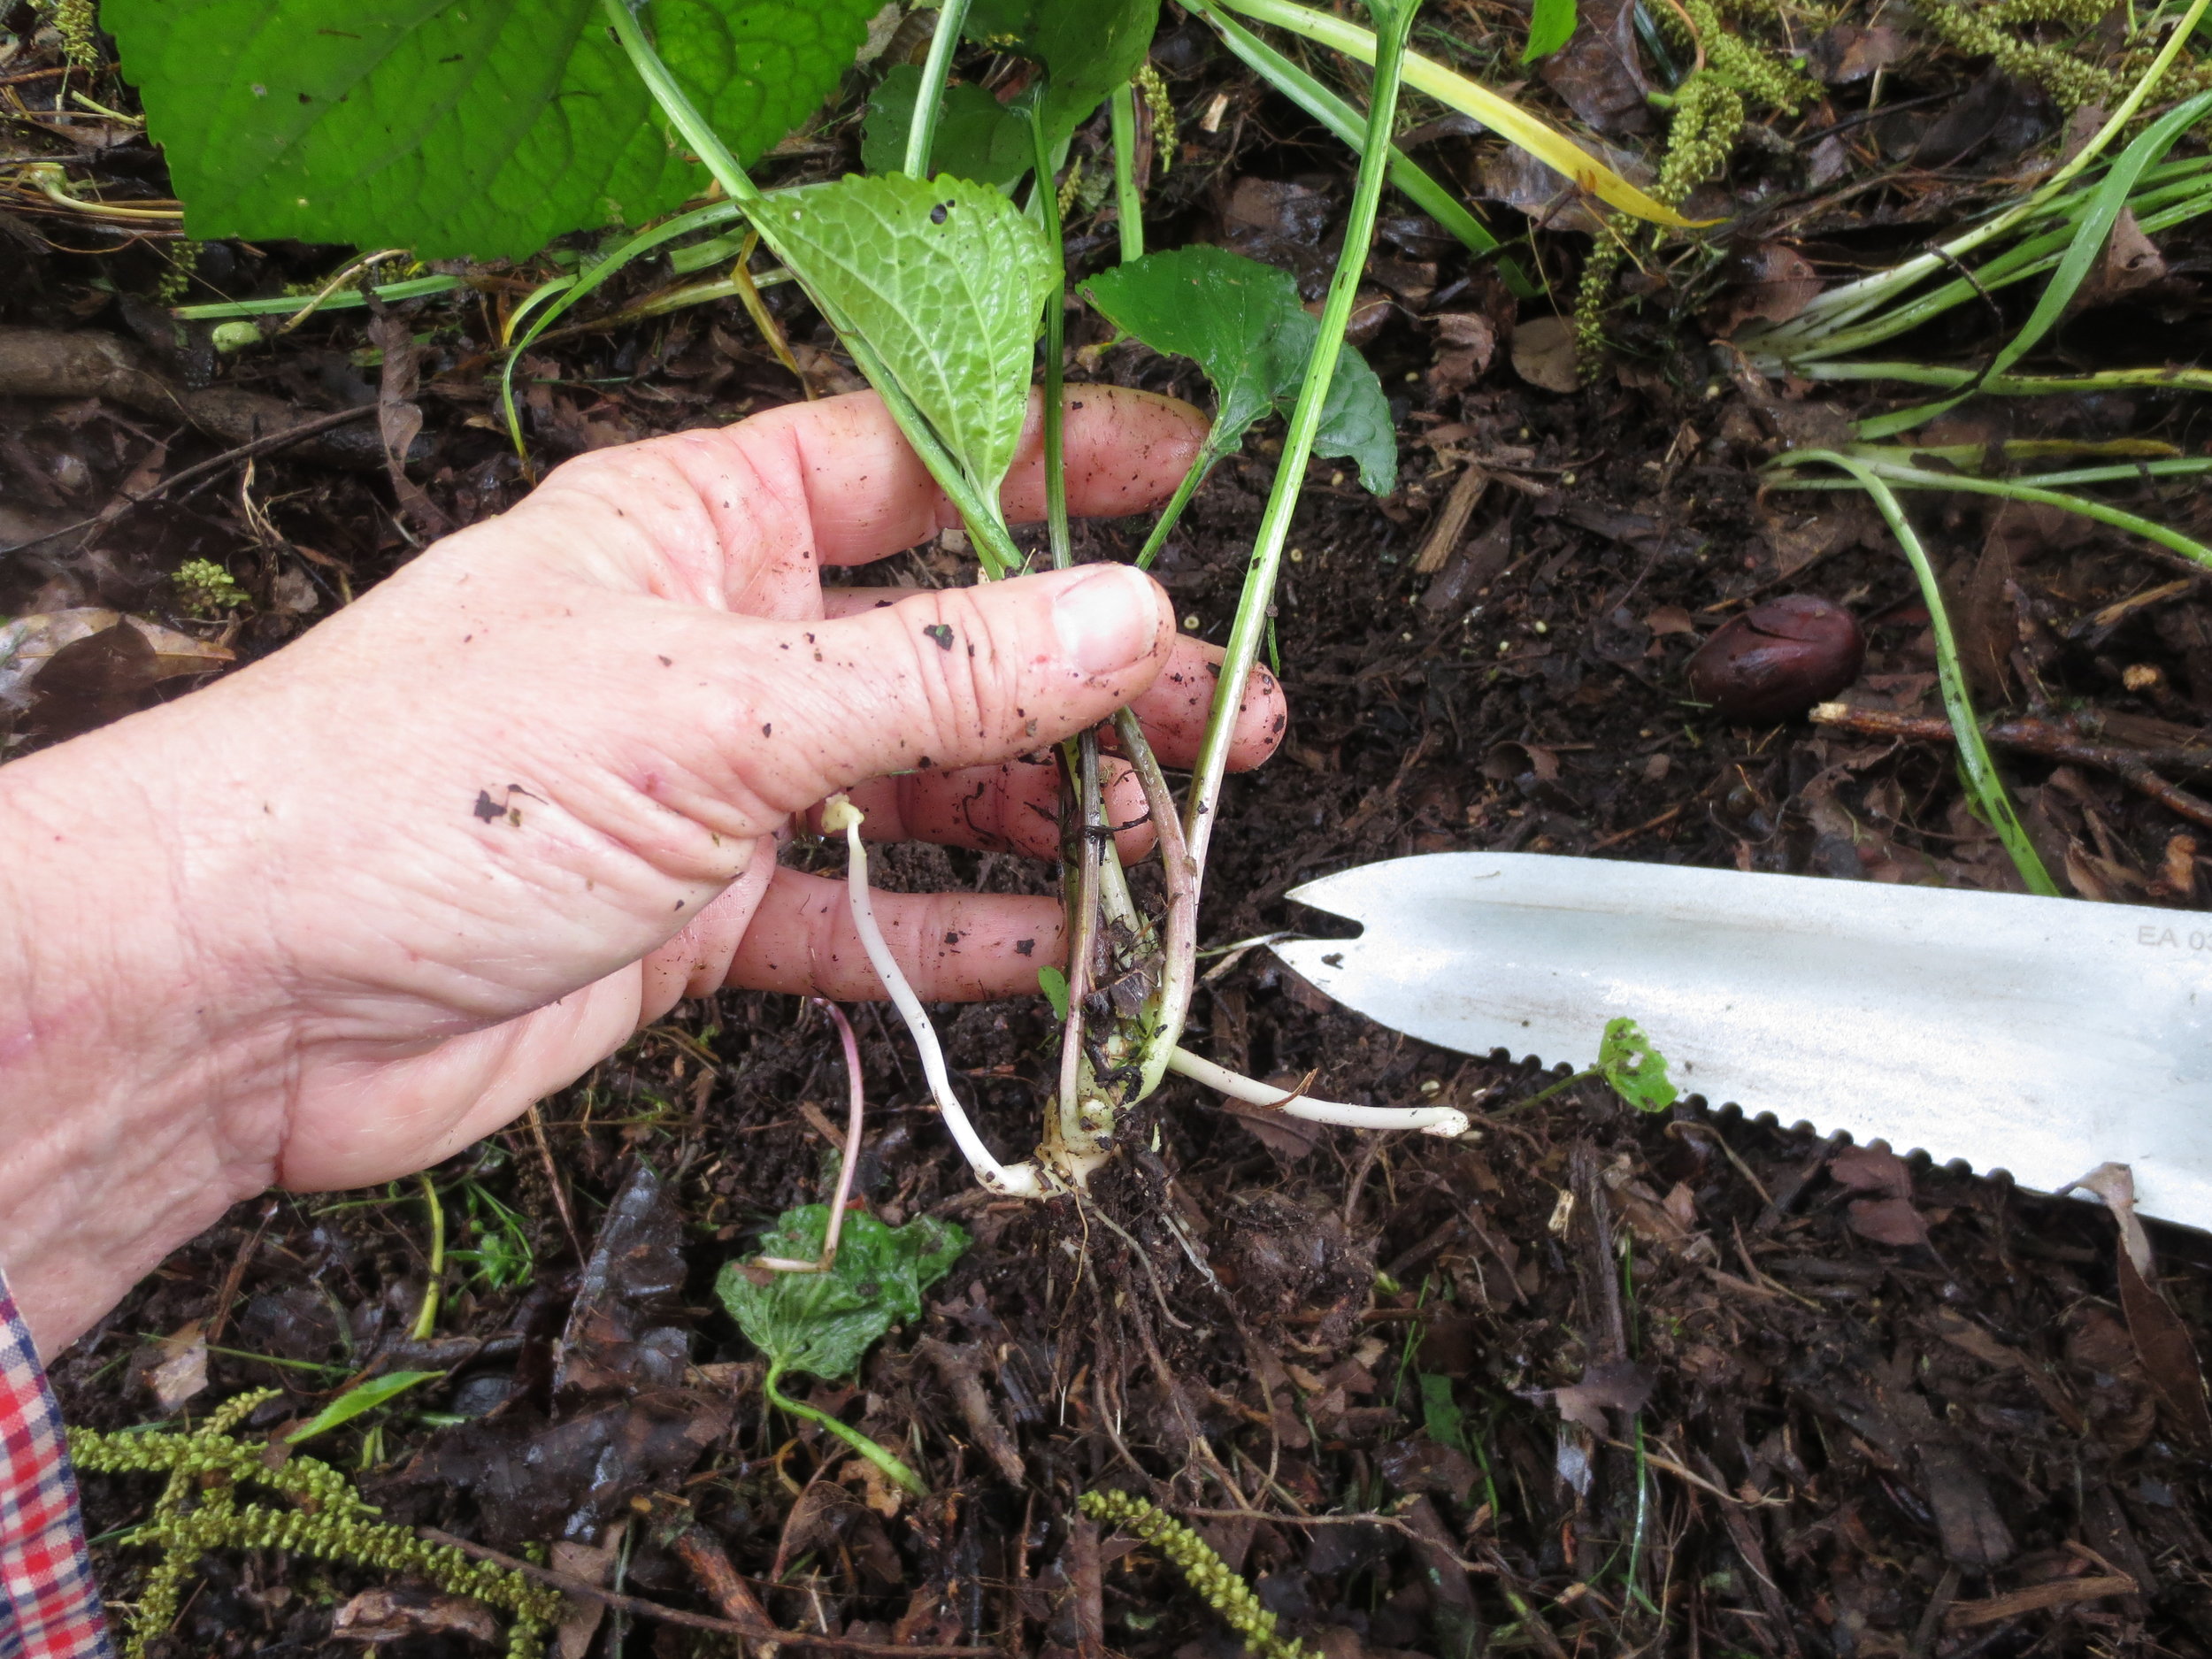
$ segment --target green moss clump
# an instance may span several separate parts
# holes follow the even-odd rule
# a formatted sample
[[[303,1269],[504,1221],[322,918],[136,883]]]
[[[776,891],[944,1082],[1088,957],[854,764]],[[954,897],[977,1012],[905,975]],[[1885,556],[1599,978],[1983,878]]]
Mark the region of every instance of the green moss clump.
[[[225,611],[242,608],[250,603],[250,595],[223,566],[207,559],[186,560],[171,578],[183,611],[194,617],[210,617]]]

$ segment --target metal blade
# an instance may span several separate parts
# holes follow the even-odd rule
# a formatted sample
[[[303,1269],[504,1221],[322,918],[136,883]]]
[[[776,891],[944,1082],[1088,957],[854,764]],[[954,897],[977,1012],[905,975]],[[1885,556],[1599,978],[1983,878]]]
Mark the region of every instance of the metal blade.
[[[2131,1164],[2141,1212],[2212,1230],[2212,916],[2066,900],[1533,855],[1446,852],[1371,864],[1305,885],[1290,898],[1365,925],[1361,939],[1301,941],[1273,947],[1286,964],[1330,995],[1383,1024],[1452,1049],[1588,1064],[1609,1018],[1639,1020],[1686,1093],[1934,1156],[2051,1191],[2110,1161]]]

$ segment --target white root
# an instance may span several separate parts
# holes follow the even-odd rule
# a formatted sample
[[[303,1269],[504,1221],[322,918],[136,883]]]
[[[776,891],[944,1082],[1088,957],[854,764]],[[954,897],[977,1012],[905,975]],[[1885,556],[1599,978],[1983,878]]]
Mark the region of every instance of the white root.
[[[1465,1113],[1455,1108],[1436,1106],[1398,1108],[1370,1107],[1319,1100],[1301,1094],[1286,1095],[1283,1090],[1250,1079],[1176,1047],[1170,1052],[1168,1069],[1236,1100],[1308,1121],[1369,1130],[1417,1131],[1447,1138],[1465,1134],[1472,1125]]]
[[[831,796],[821,813],[826,833],[845,832],[849,849],[849,897],[851,915],[867,956],[911,1035],[933,1096],[953,1137],[982,1185],[991,1191],[1012,1196],[1041,1196],[1047,1188],[1036,1164],[1027,1161],[1010,1167],[1000,1164],[985,1146],[952,1090],[941,1047],[925,1010],[894,957],[875,919],[867,877],[867,858],[859,833],[864,816],[842,794]]]

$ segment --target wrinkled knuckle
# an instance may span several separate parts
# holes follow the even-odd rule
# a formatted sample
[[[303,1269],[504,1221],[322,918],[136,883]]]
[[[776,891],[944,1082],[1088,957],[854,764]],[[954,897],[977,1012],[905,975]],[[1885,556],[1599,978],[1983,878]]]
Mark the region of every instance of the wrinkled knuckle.
[[[981,604],[971,590],[950,590],[936,596],[927,618],[915,630],[913,645],[920,689],[931,710],[933,731],[941,747],[962,757],[983,754],[995,746],[1005,715],[1021,704],[1022,675],[1018,633],[996,608]]]

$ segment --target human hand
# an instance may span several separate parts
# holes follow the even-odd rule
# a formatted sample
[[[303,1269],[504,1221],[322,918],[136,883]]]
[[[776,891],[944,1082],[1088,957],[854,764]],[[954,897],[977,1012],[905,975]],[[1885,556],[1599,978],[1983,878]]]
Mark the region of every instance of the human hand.
[[[70,1339],[168,1250],[254,1190],[363,1186],[438,1162],[573,1079],[681,998],[729,984],[854,997],[879,995],[833,883],[776,867],[777,832],[830,792],[849,788],[879,833],[1047,853],[1057,844],[1051,770],[1019,760],[1134,702],[1165,762],[1190,758],[1213,687],[1207,648],[1178,640],[1166,595],[1139,572],[1107,565],[878,602],[886,589],[825,597],[819,571],[880,558],[956,520],[872,395],[783,408],[724,431],[687,433],[569,462],[512,512],[452,536],[283,651],[187,698],[0,769],[0,1202],[9,1277],[43,1348]],[[1056,901],[941,894],[881,897],[877,914],[919,995],[933,999],[1019,994],[1064,953]],[[1071,395],[1066,443],[1072,511],[1117,515],[1164,496],[1195,454],[1203,420],[1172,401],[1088,386]],[[1266,680],[1241,711],[1237,761],[1263,759],[1283,724],[1279,690]],[[1036,517],[1043,485],[1034,422],[1003,495],[1010,518]],[[1141,817],[1141,796],[1125,781],[1110,805],[1118,824]]]

